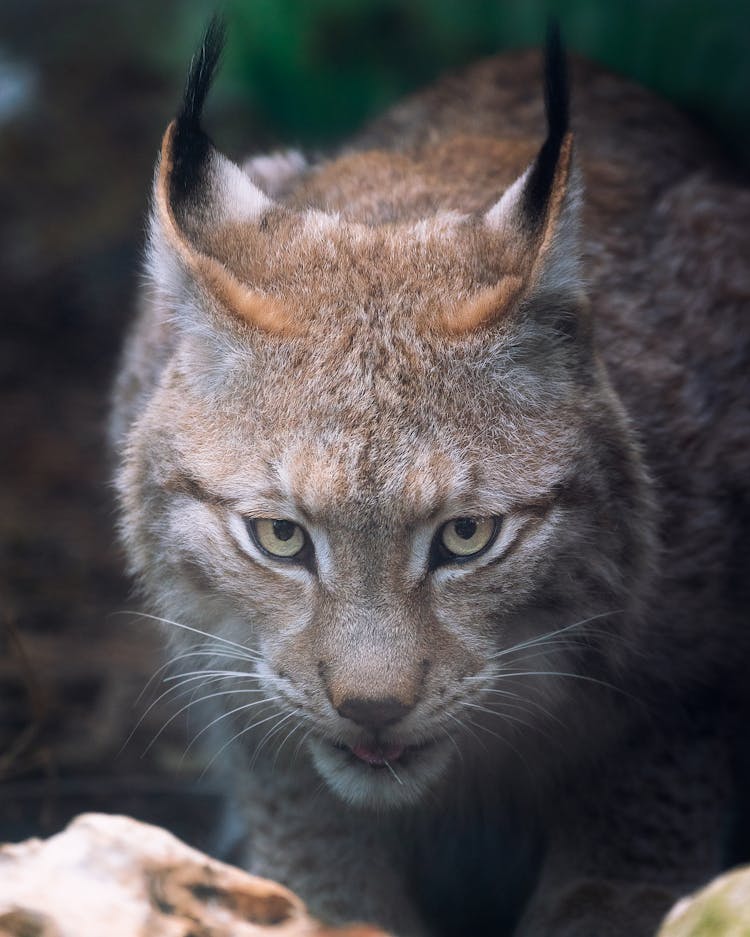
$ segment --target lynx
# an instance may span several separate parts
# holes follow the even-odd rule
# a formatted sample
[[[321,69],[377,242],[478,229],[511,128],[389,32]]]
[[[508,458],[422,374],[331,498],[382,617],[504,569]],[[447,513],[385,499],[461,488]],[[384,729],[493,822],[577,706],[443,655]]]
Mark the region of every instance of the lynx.
[[[329,922],[367,919],[403,936],[461,934],[646,937],[673,901],[719,869],[733,791],[730,736],[746,669],[747,370],[750,279],[745,259],[750,201],[688,121],[645,91],[576,58],[571,67],[575,115],[569,127],[566,61],[554,30],[547,44],[543,95],[540,56],[531,50],[486,60],[399,104],[332,157],[309,163],[297,152],[258,157],[240,167],[219,153],[201,127],[201,111],[221,53],[223,28],[213,22],[191,66],[182,107],[165,133],[155,176],[143,307],[124,354],[113,418],[123,536],[133,572],[171,637],[170,650],[222,709],[205,724],[228,729],[215,757],[226,768],[246,830],[246,867],[290,886]]]

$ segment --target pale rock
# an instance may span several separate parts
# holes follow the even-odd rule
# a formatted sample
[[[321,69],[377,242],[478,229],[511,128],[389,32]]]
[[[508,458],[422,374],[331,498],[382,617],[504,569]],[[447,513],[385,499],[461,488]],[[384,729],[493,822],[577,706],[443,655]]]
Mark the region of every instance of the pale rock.
[[[668,914],[656,937],[748,937],[750,933],[750,866],[745,866],[731,871],[715,879],[707,886],[692,896],[680,900]]]
[[[166,831],[123,816],[84,814],[72,821],[65,831],[46,840],[33,839],[22,843],[0,846],[0,937],[210,937],[386,937],[381,930],[362,924],[330,930],[309,916],[301,900],[281,885],[250,875],[191,848]]]

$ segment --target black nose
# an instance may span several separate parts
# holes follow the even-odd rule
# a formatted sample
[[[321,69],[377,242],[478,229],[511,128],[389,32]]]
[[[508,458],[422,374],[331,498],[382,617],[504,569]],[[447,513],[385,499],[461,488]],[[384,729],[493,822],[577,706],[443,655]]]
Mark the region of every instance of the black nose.
[[[373,729],[380,729],[396,723],[408,713],[412,707],[393,697],[378,699],[362,698],[346,698],[337,709],[339,714],[366,728]]]

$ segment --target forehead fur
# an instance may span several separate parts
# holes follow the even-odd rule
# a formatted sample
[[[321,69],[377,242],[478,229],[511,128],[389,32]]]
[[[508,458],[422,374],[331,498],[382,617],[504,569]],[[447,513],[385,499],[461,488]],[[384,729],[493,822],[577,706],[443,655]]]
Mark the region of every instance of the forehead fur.
[[[356,497],[356,490],[381,492],[383,499],[395,498],[410,464],[420,458],[428,476],[448,453],[458,453],[462,472],[483,465],[511,478],[521,470],[528,488],[548,485],[547,470],[539,456],[539,434],[553,466],[552,452],[565,453],[575,432],[575,382],[555,358],[556,342],[534,317],[514,317],[495,323],[490,333],[473,330],[455,340],[424,326],[426,321],[454,309],[506,301],[496,293],[512,282],[515,259],[503,239],[475,219],[446,210],[419,221],[369,226],[314,209],[300,215],[279,207],[268,213],[262,226],[236,221],[206,228],[200,248],[223,262],[240,282],[252,284],[254,293],[284,305],[286,315],[302,325],[295,335],[276,338],[230,318],[220,318],[216,334],[203,332],[185,347],[180,373],[196,386],[211,386],[205,402],[211,413],[220,407],[226,425],[222,440],[242,458],[251,450],[273,477],[288,460],[297,493],[325,478],[331,495],[339,487]],[[182,388],[178,386],[174,407],[184,406]],[[513,453],[511,465],[499,466],[506,453]],[[216,339],[231,335],[228,345]]]
[[[200,248],[221,262],[238,280],[252,290],[288,305],[288,311],[306,330],[318,323],[329,330],[332,317],[365,315],[375,317],[380,328],[400,326],[426,326],[429,319],[518,273],[519,261],[511,245],[471,217],[452,211],[441,211],[419,221],[370,225],[344,220],[337,214],[314,210],[299,214],[280,208],[269,213],[261,226],[236,221],[206,228]]]
[[[308,175],[289,199],[289,206],[301,211],[311,207],[338,213],[346,220],[375,224],[420,220],[434,214],[437,205],[446,211],[483,214],[531,163],[538,148],[538,139],[499,139],[489,136],[459,134],[447,139],[437,139],[408,153],[372,150],[350,153],[323,164]]]
[[[271,490],[319,516],[345,511],[347,504],[377,515],[383,510],[422,516],[450,498],[500,490],[510,499],[525,500],[545,494],[570,468],[582,419],[574,384],[557,386],[553,405],[541,406],[539,388],[529,387],[525,398],[517,378],[509,387],[496,362],[464,344],[463,350],[383,328],[368,317],[350,317],[316,345],[303,338],[270,343],[265,340],[239,343],[231,355],[211,362],[208,390],[204,360],[194,338],[184,346],[180,362],[154,404],[160,449],[165,449],[165,435],[174,435],[178,461],[225,491]]]

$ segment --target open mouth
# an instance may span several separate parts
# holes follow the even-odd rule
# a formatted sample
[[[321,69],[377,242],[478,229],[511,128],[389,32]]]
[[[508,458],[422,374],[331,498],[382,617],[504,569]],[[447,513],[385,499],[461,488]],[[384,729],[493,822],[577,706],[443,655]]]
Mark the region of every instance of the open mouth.
[[[432,742],[426,742],[418,745],[388,744],[381,745],[374,743],[360,743],[352,746],[340,744],[334,745],[338,750],[343,751],[372,768],[376,769],[408,763],[415,753],[422,751],[430,746]]]
[[[334,792],[347,802],[365,807],[397,807],[417,803],[427,790],[438,782],[444,774],[450,759],[451,747],[443,737],[439,737],[414,744],[402,742],[389,742],[367,739],[348,744],[323,738],[310,740],[311,753],[315,767]]]

